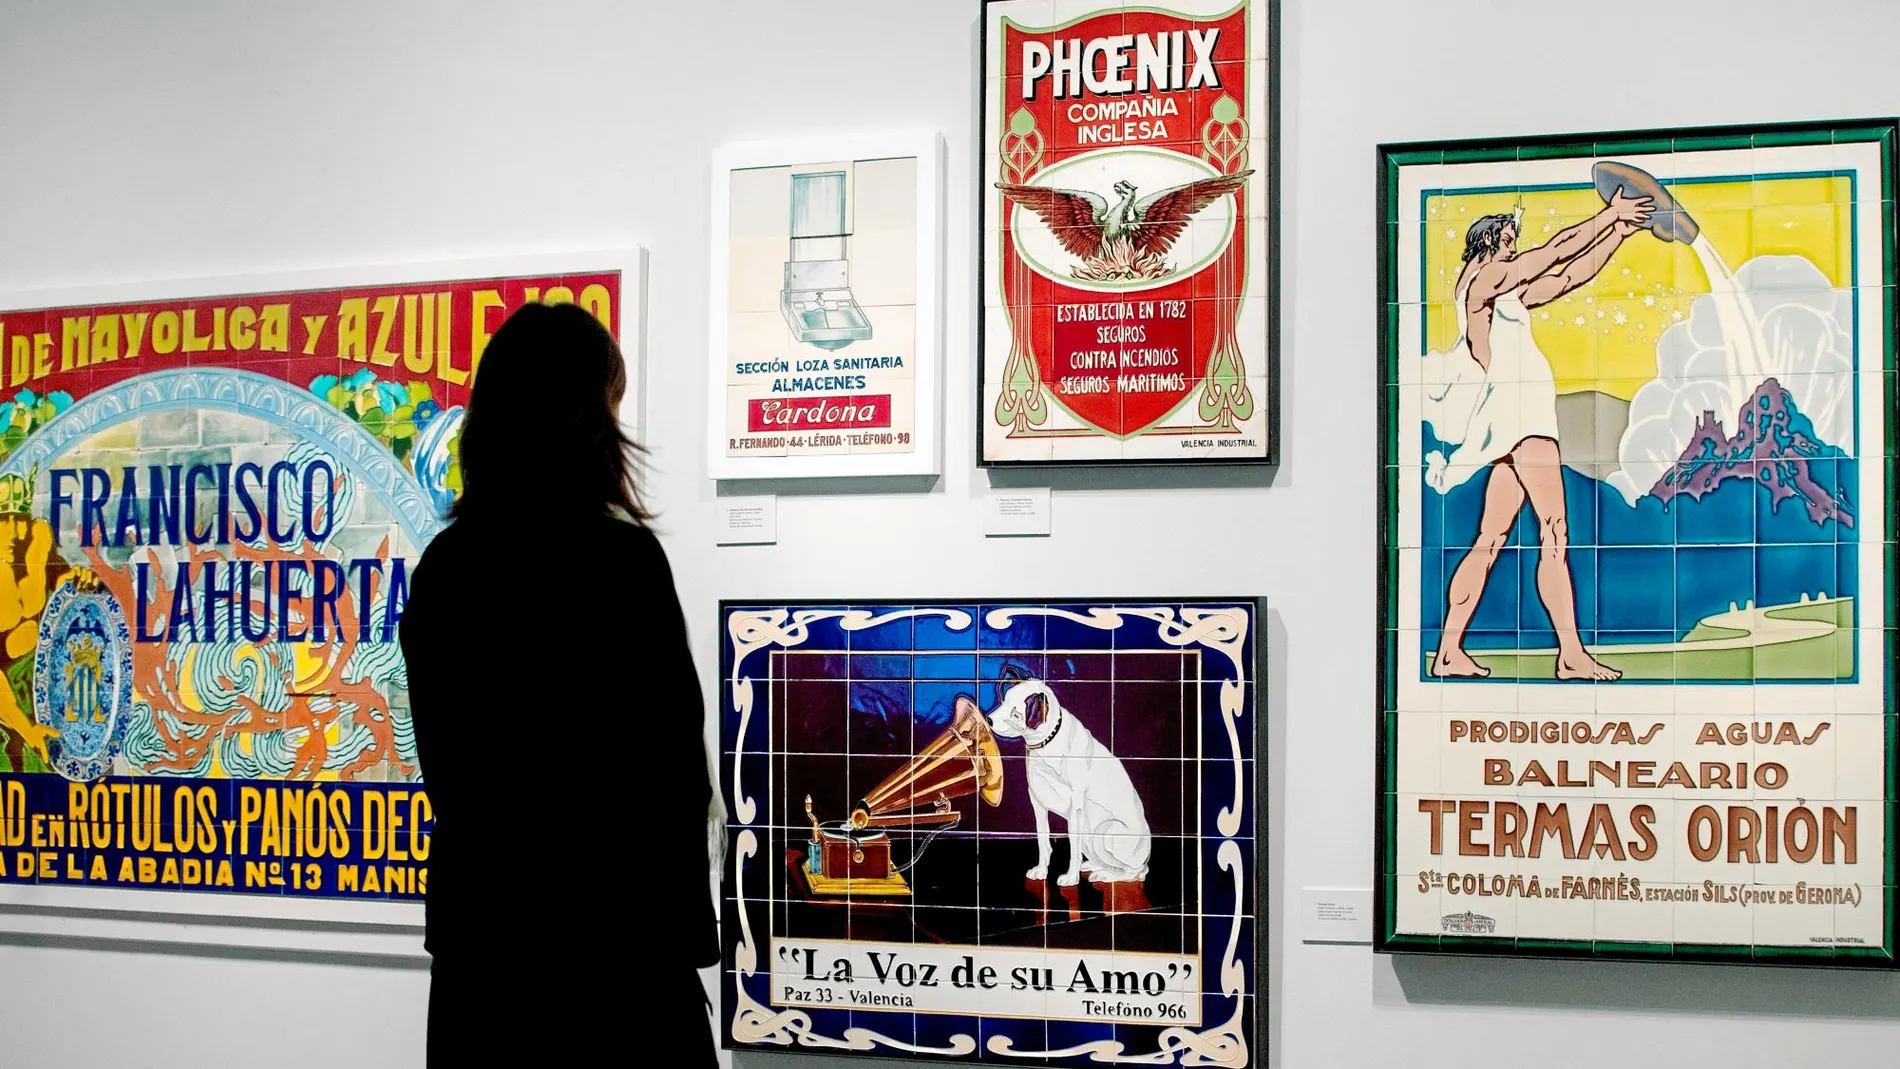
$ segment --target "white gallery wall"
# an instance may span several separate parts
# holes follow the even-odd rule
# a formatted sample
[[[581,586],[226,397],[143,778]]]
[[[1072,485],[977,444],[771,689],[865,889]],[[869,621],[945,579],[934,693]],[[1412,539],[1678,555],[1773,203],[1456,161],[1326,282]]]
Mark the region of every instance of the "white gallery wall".
[[[1300,887],[1370,887],[1373,861],[1375,460],[1374,145],[1386,141],[1900,114],[1900,5],[1891,0],[1668,0],[1619,7],[1526,0],[1287,0],[1283,28],[1282,453],[1278,469],[985,474],[973,464],[977,0],[601,0],[592,3],[419,0],[0,1],[0,290],[641,244],[651,252],[647,438],[657,465],[650,484],[710,695],[720,597],[1268,595],[1270,618],[1271,828],[1268,1058],[1287,1069],[1448,1069],[1526,1063],[1565,1067],[1625,1059],[1747,1067],[1893,1067],[1900,1049],[1900,976],[1580,962],[1473,962],[1376,958],[1367,947],[1296,943]],[[723,142],[815,132],[938,128],[947,143],[946,474],[939,480],[781,486],[776,546],[714,548],[714,485],[704,479],[709,152]],[[63,1067],[420,1066],[427,973],[401,964],[155,952],[141,943],[0,939],[0,1065]],[[1055,487],[1053,538],[984,540],[981,497],[994,483]],[[530,939],[561,888],[500,923]],[[641,785],[641,810],[667,811],[665,782]],[[604,724],[598,761],[617,764],[624,740]],[[742,1067],[812,1065],[782,1056],[748,1055]],[[640,959],[602,962],[632,987]],[[547,773],[575,755],[549,745]]]

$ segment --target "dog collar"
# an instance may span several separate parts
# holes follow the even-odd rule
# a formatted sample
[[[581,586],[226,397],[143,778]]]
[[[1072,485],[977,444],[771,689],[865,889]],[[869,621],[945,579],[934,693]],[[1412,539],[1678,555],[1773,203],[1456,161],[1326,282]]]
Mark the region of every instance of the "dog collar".
[[[1040,742],[1032,741],[1025,737],[1026,749],[1033,752],[1040,749],[1052,742],[1063,726],[1063,714],[1058,707],[1047,735]]]

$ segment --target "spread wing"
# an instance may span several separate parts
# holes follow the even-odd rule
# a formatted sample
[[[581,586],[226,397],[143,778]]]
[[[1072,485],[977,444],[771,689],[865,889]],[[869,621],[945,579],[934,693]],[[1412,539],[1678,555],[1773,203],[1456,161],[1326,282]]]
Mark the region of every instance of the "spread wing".
[[[1089,192],[1000,182],[995,185],[1008,199],[1038,215],[1070,254],[1085,260],[1096,256],[1101,252],[1102,228],[1108,206],[1103,198]]]
[[[1243,187],[1247,178],[1254,172],[1250,169],[1236,174],[1206,178],[1159,192],[1137,203],[1135,210],[1138,221],[1133,229],[1132,238],[1137,251],[1164,254],[1179,239],[1190,219],[1218,199]]]

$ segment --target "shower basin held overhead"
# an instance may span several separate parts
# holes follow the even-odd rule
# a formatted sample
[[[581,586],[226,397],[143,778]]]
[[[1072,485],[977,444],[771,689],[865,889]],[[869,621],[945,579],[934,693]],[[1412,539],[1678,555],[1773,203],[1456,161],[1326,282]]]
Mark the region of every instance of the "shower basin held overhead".
[[[784,263],[784,286],[781,292],[781,310],[796,340],[829,351],[840,349],[854,342],[870,339],[874,334],[869,320],[849,288],[848,260],[795,260]]]
[[[1617,161],[1603,161],[1595,164],[1592,175],[1594,188],[1607,205],[1619,190],[1628,198],[1650,198],[1654,209],[1648,220],[1641,225],[1661,241],[1674,241],[1687,245],[1693,244],[1699,235],[1699,226],[1681,207],[1660,181],[1643,169]]]

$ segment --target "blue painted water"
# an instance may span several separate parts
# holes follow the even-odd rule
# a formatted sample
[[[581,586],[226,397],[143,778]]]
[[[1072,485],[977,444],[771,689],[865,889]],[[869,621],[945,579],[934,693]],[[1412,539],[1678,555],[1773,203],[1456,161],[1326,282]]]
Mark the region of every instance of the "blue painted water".
[[[1758,606],[1797,602],[1804,596],[1850,597],[1858,593],[1857,530],[1833,521],[1815,524],[1799,499],[1784,499],[1776,509],[1768,490],[1748,480],[1730,480],[1699,500],[1681,497],[1665,505],[1655,497],[1643,496],[1632,507],[1610,486],[1565,467],[1571,570],[1580,631],[1586,645],[1678,641],[1705,617],[1751,601]],[[1468,649],[1551,648],[1556,639],[1535,587],[1538,541],[1536,520],[1527,505],[1520,513],[1475,614],[1465,644]],[[1424,649],[1434,649],[1445,617],[1447,583],[1475,537],[1488,476],[1481,475],[1445,495],[1423,487],[1421,623]],[[1857,461],[1844,458],[1808,461],[1811,476],[1849,508],[1856,504],[1849,490],[1858,485]],[[1423,431],[1427,453],[1444,448],[1427,429]]]

